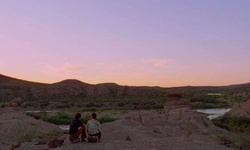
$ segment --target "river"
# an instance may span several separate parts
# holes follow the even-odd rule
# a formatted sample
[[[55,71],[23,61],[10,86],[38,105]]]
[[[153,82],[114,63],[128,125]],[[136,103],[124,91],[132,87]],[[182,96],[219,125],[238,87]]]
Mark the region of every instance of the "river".
[[[232,108],[217,108],[213,109],[198,109],[194,111],[201,112],[207,114],[208,114],[208,118],[211,119],[213,119],[217,117],[221,116],[230,110]]]

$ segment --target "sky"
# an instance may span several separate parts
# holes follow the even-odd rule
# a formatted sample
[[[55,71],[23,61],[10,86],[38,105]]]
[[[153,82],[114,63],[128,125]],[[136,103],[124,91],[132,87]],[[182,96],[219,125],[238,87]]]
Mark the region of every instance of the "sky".
[[[141,86],[159,86],[163,87],[184,86],[212,86],[236,84],[250,82],[250,0],[244,0],[52,0],[0,0],[0,74],[31,81],[47,83],[54,83],[66,79],[77,79],[87,83],[94,84],[109,82],[114,82],[120,85]]]

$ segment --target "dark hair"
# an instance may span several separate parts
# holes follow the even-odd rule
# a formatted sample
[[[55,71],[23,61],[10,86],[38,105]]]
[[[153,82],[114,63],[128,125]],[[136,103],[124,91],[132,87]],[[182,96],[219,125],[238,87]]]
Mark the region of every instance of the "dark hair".
[[[92,113],[91,115],[93,119],[96,119],[97,116],[96,113]]]
[[[78,112],[75,116],[76,121],[77,120],[81,118],[81,114],[79,113]]]

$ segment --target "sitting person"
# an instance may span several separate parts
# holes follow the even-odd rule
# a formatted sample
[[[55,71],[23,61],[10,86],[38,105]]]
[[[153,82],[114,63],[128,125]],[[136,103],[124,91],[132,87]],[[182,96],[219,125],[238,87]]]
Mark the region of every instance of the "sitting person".
[[[92,115],[91,113],[92,119],[87,122],[87,132],[89,136],[97,136],[98,138],[97,142],[100,142],[101,136],[101,127],[100,123],[97,119],[97,117],[96,113],[92,113]]]
[[[80,119],[81,118],[81,114],[79,113],[78,112],[75,116],[75,120],[72,121],[70,125],[69,134],[70,135],[69,138],[71,142],[72,143],[76,143],[80,141],[78,137],[79,137],[80,134],[81,136],[81,140],[82,142],[86,141],[84,140],[86,137],[85,126]]]

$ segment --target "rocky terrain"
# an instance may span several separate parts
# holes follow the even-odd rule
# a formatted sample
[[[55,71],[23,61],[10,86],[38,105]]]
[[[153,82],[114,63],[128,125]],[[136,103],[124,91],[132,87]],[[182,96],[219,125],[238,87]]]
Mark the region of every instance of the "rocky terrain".
[[[226,114],[232,117],[244,117],[250,119],[250,99],[247,100],[242,103],[234,105],[231,109],[231,110]]]
[[[245,99],[249,99],[250,94],[250,84],[246,84],[216,87],[186,87],[172,88],[120,86],[113,83],[98,84],[96,85],[87,84],[77,80],[67,80],[52,84],[45,84],[25,81],[0,75],[0,150],[21,149],[21,150],[32,149],[42,150],[54,148],[54,149],[71,150],[84,148],[89,149],[119,150],[120,149],[143,149],[147,150],[160,149],[174,149],[185,150],[200,149],[204,150],[217,149],[232,149],[234,145],[218,138],[218,134],[227,137],[234,137],[234,135],[226,130],[217,127],[203,114],[191,110],[191,104],[205,102],[215,104],[220,101],[225,102],[230,102],[229,96],[238,103]],[[56,125],[42,121],[39,116],[26,116],[24,110],[27,108],[44,109],[65,108],[86,107],[113,107],[125,108],[128,107],[137,111],[129,113],[123,118],[114,122],[103,124],[103,138],[101,143],[85,143],[71,144],[68,140],[68,136]],[[238,116],[249,117],[249,100],[233,107],[229,114],[238,117]],[[152,112],[147,108],[154,108],[159,105],[164,110],[160,113]],[[215,93],[216,97],[207,96],[209,93]],[[162,106],[163,102],[166,105]]]
[[[179,100],[177,102],[170,102],[166,103],[162,112],[158,113],[138,109],[137,112],[127,114],[127,116],[122,119],[109,123],[102,124],[102,130],[103,137],[101,143],[88,143],[84,142],[82,143],[72,144],[69,142],[67,133],[62,136],[62,131],[55,125],[38,120],[32,117],[26,116],[23,112],[22,108],[18,107],[8,107],[0,109],[0,125],[1,129],[0,134],[1,139],[0,148],[2,150],[17,149],[24,150],[31,149],[38,150],[51,149],[51,148],[63,150],[88,149],[119,150],[128,149],[132,149],[136,150],[140,149],[151,150],[167,149],[180,150],[192,150],[197,149],[208,150],[212,149],[216,150],[231,149],[231,146],[227,147],[221,144],[221,141],[215,136],[219,134],[228,134],[228,132],[213,125],[209,119],[205,115],[191,111],[190,104],[185,101]]]

